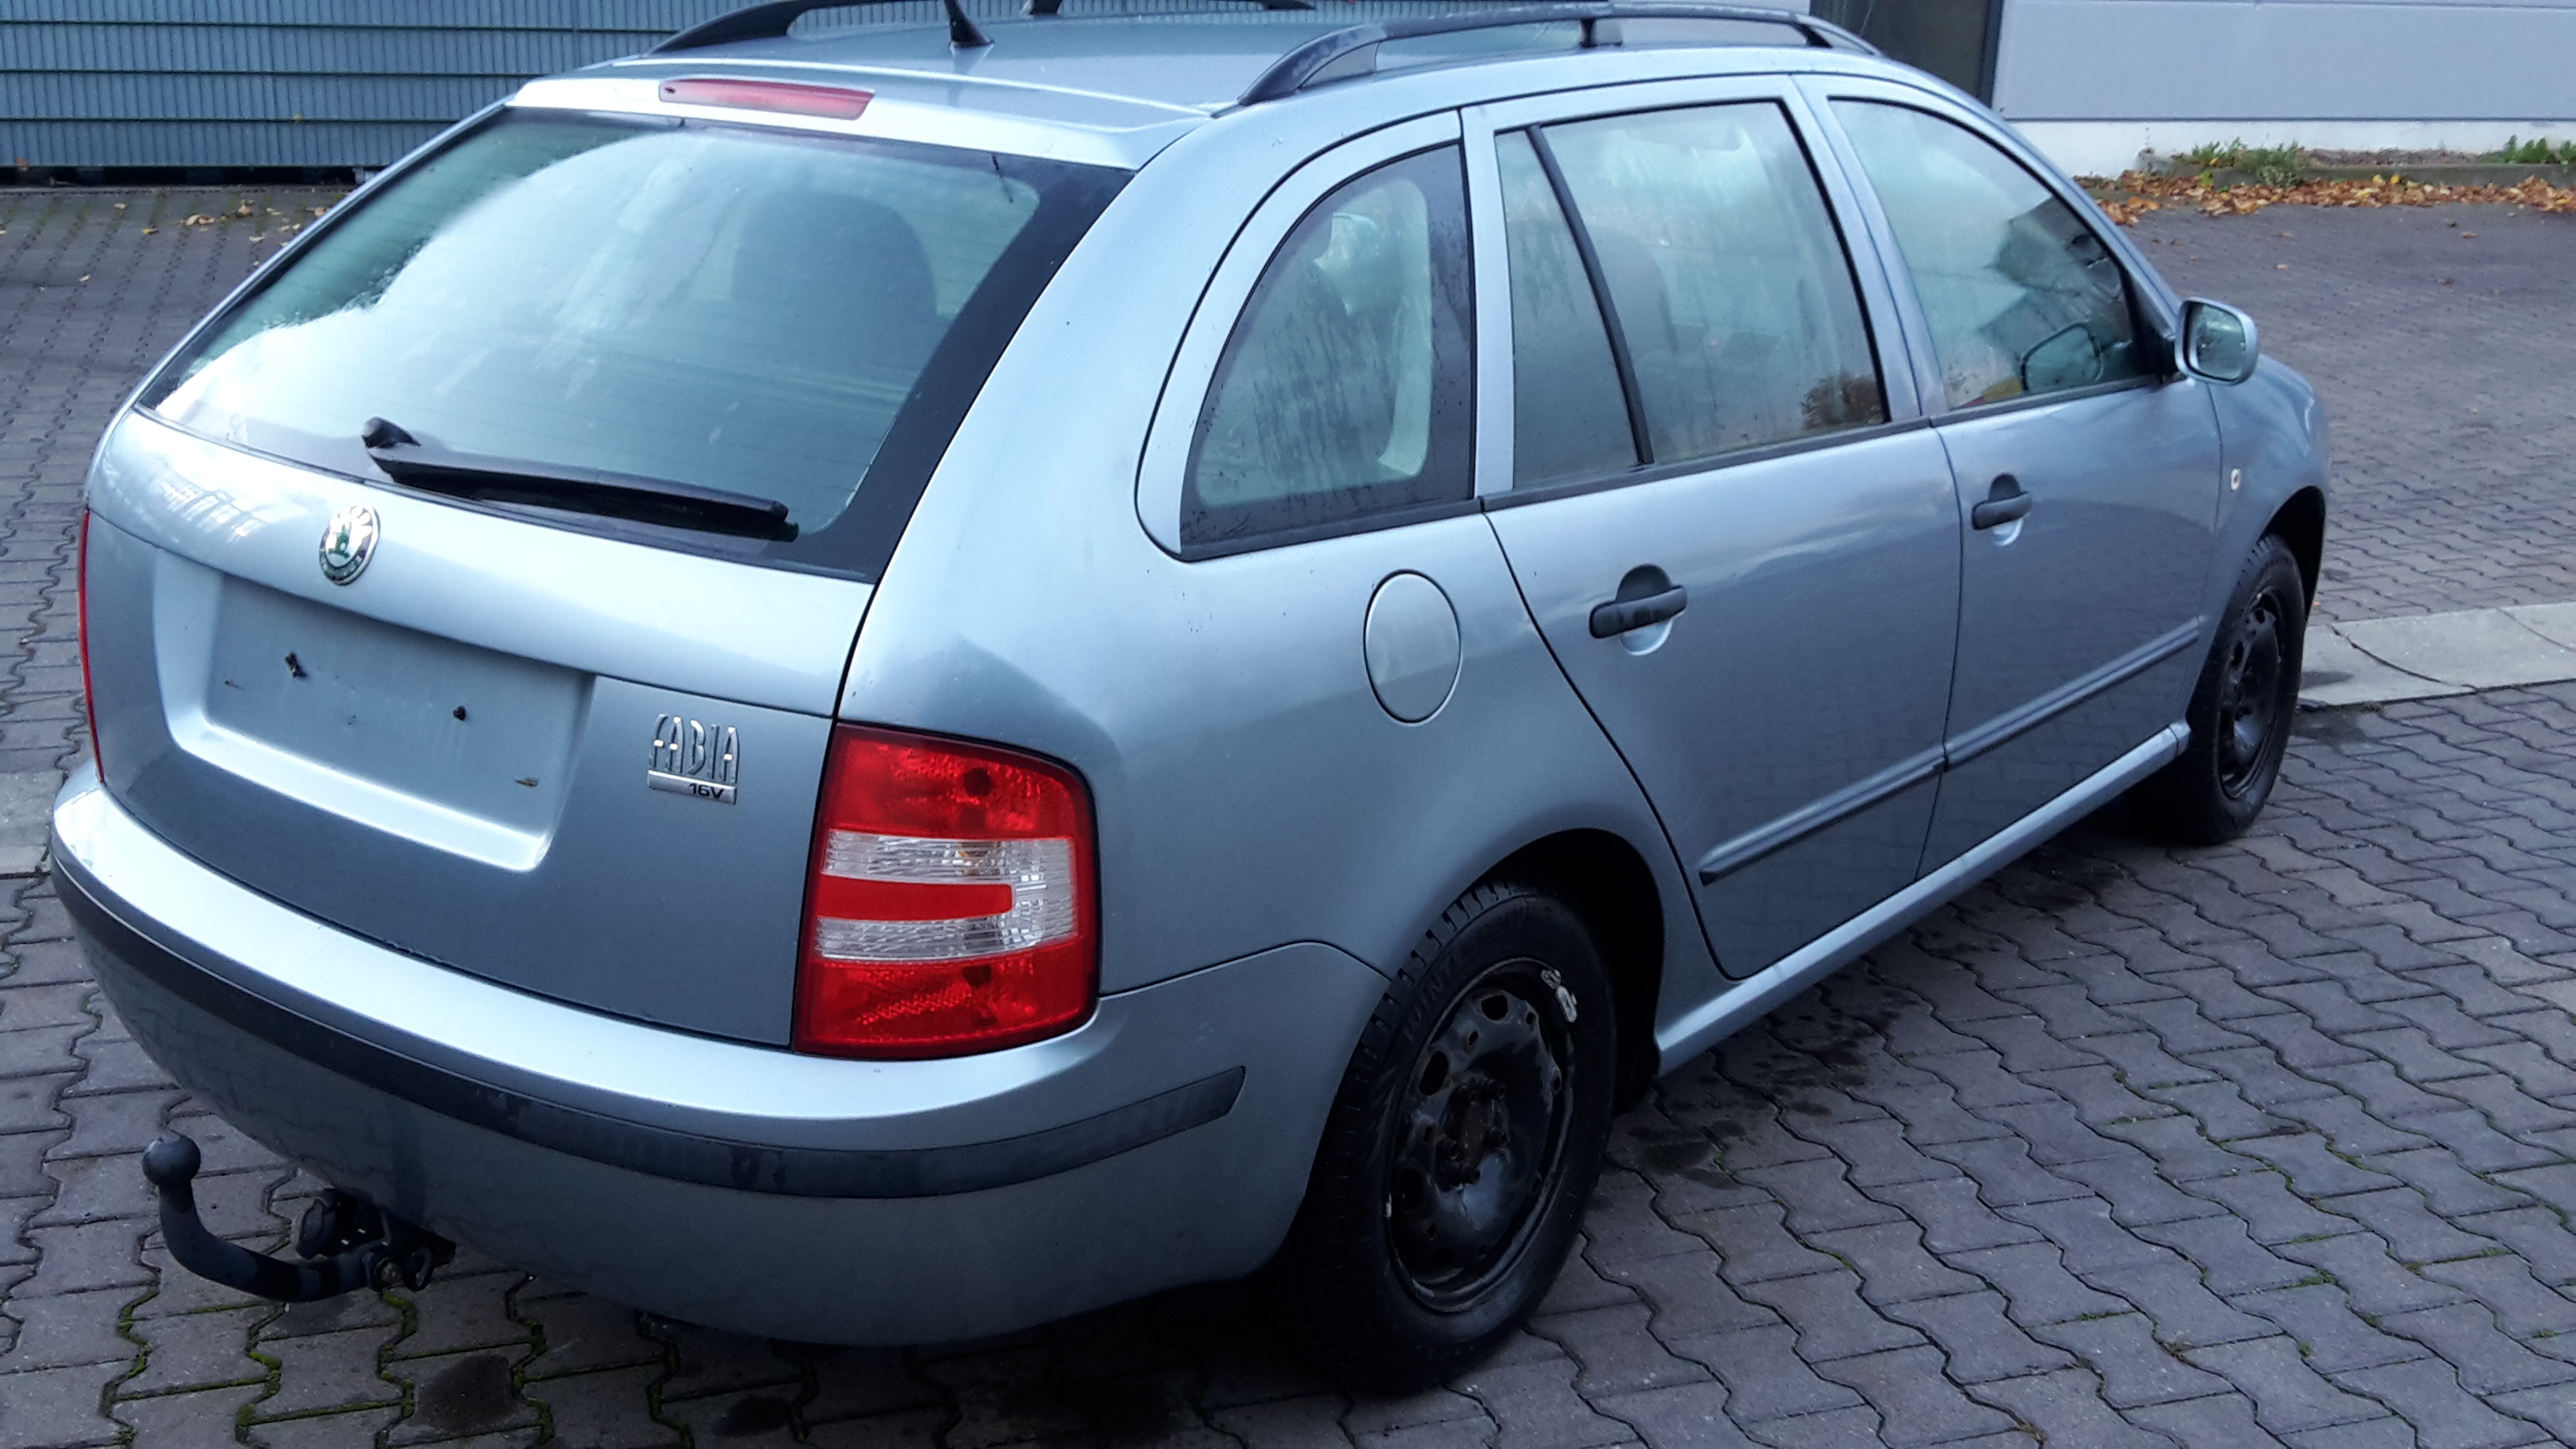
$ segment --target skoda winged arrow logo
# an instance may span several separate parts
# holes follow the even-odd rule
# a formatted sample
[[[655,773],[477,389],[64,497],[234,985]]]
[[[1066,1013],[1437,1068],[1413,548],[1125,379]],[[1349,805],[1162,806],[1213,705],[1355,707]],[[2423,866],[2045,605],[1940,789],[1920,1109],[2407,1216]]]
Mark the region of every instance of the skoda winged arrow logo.
[[[320,567],[326,578],[336,584],[346,585],[355,580],[367,568],[380,534],[378,517],[373,509],[364,505],[352,505],[337,512],[327,525],[319,547]]]

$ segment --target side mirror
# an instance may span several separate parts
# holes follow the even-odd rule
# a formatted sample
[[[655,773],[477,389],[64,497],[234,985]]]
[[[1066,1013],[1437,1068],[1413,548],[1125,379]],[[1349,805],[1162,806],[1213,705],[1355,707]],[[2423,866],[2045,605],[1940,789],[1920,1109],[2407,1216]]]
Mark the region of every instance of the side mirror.
[[[2252,376],[2259,358],[2258,330],[2252,318],[2240,310],[2217,302],[2194,298],[2185,302],[2179,358],[2183,370],[2214,382],[2233,384]]]

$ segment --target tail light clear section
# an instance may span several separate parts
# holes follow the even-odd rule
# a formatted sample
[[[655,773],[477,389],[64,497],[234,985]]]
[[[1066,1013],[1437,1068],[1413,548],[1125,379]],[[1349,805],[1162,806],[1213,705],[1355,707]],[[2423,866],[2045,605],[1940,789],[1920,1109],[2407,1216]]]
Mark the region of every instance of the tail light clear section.
[[[853,726],[838,726],[831,744],[813,854],[793,1039],[798,1051],[862,1057],[920,1057],[964,1054],[1024,1043],[1069,1029],[1088,1016],[1096,998],[1097,948],[1093,833],[1085,788],[1071,771],[1037,758],[976,744]]]

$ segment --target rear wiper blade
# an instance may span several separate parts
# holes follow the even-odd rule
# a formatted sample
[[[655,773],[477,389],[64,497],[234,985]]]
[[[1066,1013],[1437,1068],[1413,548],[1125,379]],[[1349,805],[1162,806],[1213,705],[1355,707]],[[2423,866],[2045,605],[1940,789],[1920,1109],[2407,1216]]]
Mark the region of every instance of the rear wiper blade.
[[[360,438],[375,464],[398,483],[431,492],[484,502],[513,503],[595,514],[691,530],[782,541],[798,537],[787,504],[730,491],[641,476],[455,452],[420,441],[398,425],[380,417],[368,419]]]

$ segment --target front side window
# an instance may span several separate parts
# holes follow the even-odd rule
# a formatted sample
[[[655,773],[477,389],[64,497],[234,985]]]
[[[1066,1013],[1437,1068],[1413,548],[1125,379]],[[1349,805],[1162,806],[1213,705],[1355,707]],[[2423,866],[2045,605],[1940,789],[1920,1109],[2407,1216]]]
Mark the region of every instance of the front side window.
[[[1263,271],[1223,351],[1199,418],[1185,477],[1180,534],[1184,546],[1209,547],[1327,527],[1365,516],[1472,498],[1471,312],[1461,152],[1449,145],[1378,167],[1337,189],[1304,216]]]
[[[366,479],[378,476],[360,437],[374,417],[452,453],[660,480],[782,502],[803,537],[829,529],[889,456],[926,474],[1020,317],[1116,188],[1124,173],[947,148],[718,125],[518,111],[466,137],[361,203],[163,372],[144,403],[166,418],[199,432]]]
[[[1646,462],[1678,463],[1886,420],[1877,372],[1849,262],[1808,162],[1782,108],[1771,102],[1723,104],[1548,125],[1534,133],[1539,153],[1560,179],[1615,315],[1647,431]]]
[[[2104,242],[2066,203],[2000,149],[1962,126],[1915,109],[1884,103],[1839,100],[1833,107],[1886,214],[1922,305],[1950,407],[1961,408],[2134,378],[2151,371],[2137,336],[2125,277]]]

